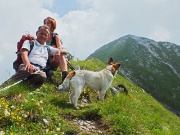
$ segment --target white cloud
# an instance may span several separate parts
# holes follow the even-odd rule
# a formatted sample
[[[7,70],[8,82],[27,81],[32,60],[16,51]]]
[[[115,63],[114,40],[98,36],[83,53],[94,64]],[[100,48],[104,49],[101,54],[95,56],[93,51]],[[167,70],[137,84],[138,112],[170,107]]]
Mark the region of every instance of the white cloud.
[[[57,28],[56,32],[60,35],[64,42],[64,46],[73,54],[80,59],[84,59],[92,53],[103,45],[116,39],[127,34],[132,34],[145,37],[150,38],[157,40],[164,40],[178,44],[180,44],[180,39],[179,37],[180,33],[179,29],[180,19],[179,9],[180,1],[178,0],[135,0],[137,1],[129,0],[76,0],[80,5],[78,10],[69,10],[66,15],[61,16],[57,13],[53,13],[49,10],[55,5],[59,8],[59,4],[63,4],[63,0],[59,3],[55,0],[43,0],[39,1],[35,0],[18,0],[14,1],[10,0],[5,1],[0,1],[0,12],[1,16],[0,33],[0,42],[1,40],[0,48],[0,79],[2,75],[6,79],[8,78],[6,71],[10,72],[10,74],[13,74],[12,63],[15,58],[16,43],[20,39],[21,35],[26,31],[34,35],[36,30],[38,26],[42,24],[43,19],[48,16],[54,17],[57,21]],[[63,9],[59,9],[60,13]]]
[[[60,32],[63,39],[64,39],[65,45],[71,52],[74,52],[77,57],[81,59],[85,59],[90,54],[103,45],[109,42],[126,34],[133,34],[139,36],[143,36],[149,38],[153,38],[161,40],[167,40],[176,42],[180,42],[179,38],[174,39],[172,35],[179,35],[180,33],[176,28],[180,22],[180,18],[173,11],[179,11],[178,3],[179,4],[178,0],[169,1],[167,0],[151,0],[140,0],[136,1],[128,0],[106,0],[102,1],[98,0],[77,0],[81,5],[81,9],[74,11],[72,11],[65,15],[59,20],[60,24]],[[155,29],[155,26],[158,26],[162,29]]]
[[[60,31],[64,44],[65,47],[78,58],[83,59],[87,57],[87,53],[88,55],[90,52],[90,50],[94,49],[94,46],[99,42],[97,37],[102,36],[101,31],[96,24],[96,20],[97,20],[99,15],[97,12],[89,10],[90,11],[76,11],[70,12],[66,15],[64,17],[60,18]],[[100,41],[102,39],[100,38],[99,38]],[[97,33],[99,33],[99,34],[98,36]]]
[[[169,41],[171,39],[172,35],[169,31],[164,28],[159,27],[155,27],[154,30],[150,35],[151,38],[157,41]]]
[[[5,0],[7,1],[0,1],[0,12],[1,16],[0,27],[0,42],[1,40],[0,49],[0,83],[1,83],[9,78],[14,72],[12,65],[13,62],[16,58],[15,52],[17,43],[21,36],[27,32],[35,36],[35,33],[38,27],[39,26],[43,24],[43,19],[48,16],[56,16],[49,11],[43,8],[44,6],[48,7],[48,5],[51,6],[53,1],[51,0],[43,0],[39,1],[35,0],[28,1],[30,0],[18,0],[14,1],[10,0]]]

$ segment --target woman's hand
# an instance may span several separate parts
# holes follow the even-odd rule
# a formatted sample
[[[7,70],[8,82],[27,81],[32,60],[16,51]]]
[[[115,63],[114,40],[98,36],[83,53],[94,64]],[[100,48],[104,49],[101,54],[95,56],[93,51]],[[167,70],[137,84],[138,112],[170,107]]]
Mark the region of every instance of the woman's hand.
[[[68,54],[68,51],[64,49],[62,49],[60,50],[61,54],[65,55]]]
[[[59,58],[60,54],[59,50],[57,50],[54,55],[53,58],[54,63],[55,62],[59,62]]]

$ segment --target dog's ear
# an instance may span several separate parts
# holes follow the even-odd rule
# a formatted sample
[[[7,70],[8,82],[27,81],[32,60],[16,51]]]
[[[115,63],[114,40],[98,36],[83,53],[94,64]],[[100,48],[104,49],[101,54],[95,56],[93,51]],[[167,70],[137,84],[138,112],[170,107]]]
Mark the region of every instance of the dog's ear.
[[[120,63],[119,62],[114,64],[113,63],[113,67],[117,70],[120,66]]]
[[[108,65],[112,65],[113,63],[113,59],[111,57],[108,62]]]

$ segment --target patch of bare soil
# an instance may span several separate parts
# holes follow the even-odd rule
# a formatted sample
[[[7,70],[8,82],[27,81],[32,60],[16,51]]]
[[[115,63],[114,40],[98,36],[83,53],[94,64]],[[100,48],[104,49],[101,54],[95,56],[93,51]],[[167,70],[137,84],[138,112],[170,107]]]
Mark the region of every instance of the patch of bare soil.
[[[101,118],[99,115],[95,114],[91,114],[87,116],[86,115],[86,119],[76,118],[70,114],[66,115],[63,115],[62,117],[67,120],[71,122],[73,124],[74,124],[78,125],[80,130],[83,132],[90,134],[91,133],[102,134],[106,134],[103,132],[108,131],[108,126],[102,123]]]

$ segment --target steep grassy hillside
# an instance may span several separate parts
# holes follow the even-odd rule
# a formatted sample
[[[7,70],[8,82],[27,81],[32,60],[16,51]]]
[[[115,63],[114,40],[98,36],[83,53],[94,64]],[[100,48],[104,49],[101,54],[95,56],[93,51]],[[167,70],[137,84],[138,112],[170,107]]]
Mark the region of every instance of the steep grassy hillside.
[[[0,92],[0,134],[15,135],[46,135],[44,134],[51,135],[59,134],[74,135],[78,134],[83,135],[92,134],[105,134],[110,135],[114,134],[119,135],[121,134],[126,135],[135,134],[140,135],[144,134],[149,135],[178,135],[180,130],[180,118],[166,109],[158,102],[141,88],[119,75],[117,75],[113,82],[113,86],[119,84],[123,84],[128,90],[129,95],[127,95],[122,92],[113,97],[109,89],[107,93],[105,101],[97,101],[97,94],[92,90],[85,90],[79,101],[81,109],[76,111],[72,106],[67,103],[69,99],[68,100],[69,93],[58,92],[55,88],[56,85],[50,83],[46,83],[38,89],[31,86],[27,86],[24,82],[12,87],[6,91]],[[73,66],[80,65],[81,69],[96,70],[100,70],[106,67],[104,63],[96,59],[90,59],[85,61],[73,61],[71,62]],[[61,81],[60,71],[55,72],[54,80]],[[86,103],[82,102],[89,94],[92,103]],[[82,127],[85,120],[93,124],[93,127],[88,125],[82,129]]]
[[[180,95],[180,56],[180,46],[167,42],[156,42],[156,41],[141,37],[137,37],[132,35],[126,35],[103,46],[90,55],[90,57],[94,57],[99,59],[105,62],[109,57],[113,57],[116,60],[120,61],[122,64],[122,66],[119,73],[136,84],[144,89],[170,110],[179,115],[180,115],[180,101],[179,103]]]

